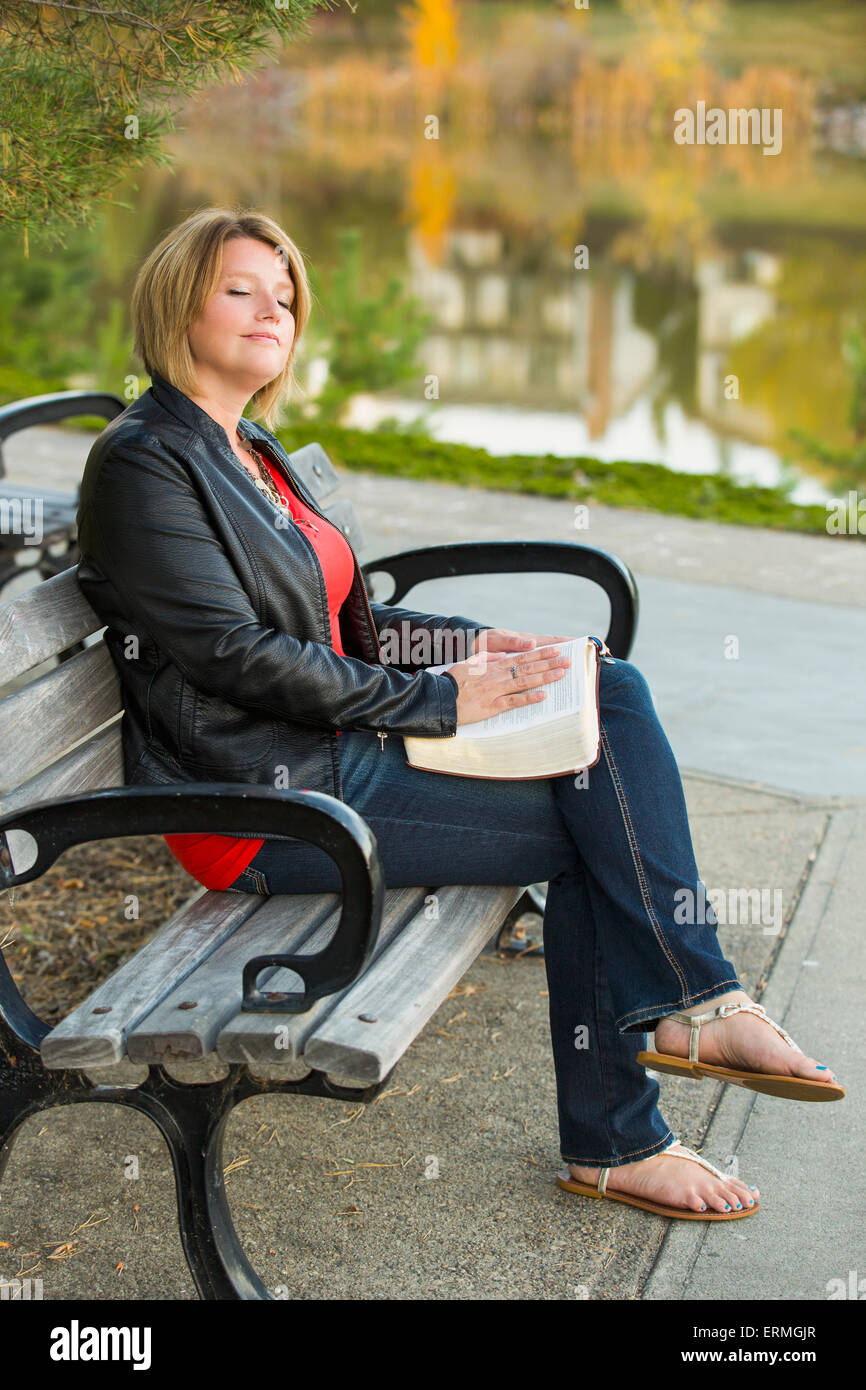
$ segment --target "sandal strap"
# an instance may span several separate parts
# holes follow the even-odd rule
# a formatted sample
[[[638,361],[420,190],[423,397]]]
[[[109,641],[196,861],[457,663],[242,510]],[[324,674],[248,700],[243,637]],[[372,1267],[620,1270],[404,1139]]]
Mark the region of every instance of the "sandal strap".
[[[708,1161],[692,1150],[674,1140],[661,1152],[668,1153],[677,1145],[679,1152],[672,1154],[676,1157],[683,1157],[697,1162],[706,1169],[716,1176],[723,1179],[729,1178],[731,1174],[726,1174],[722,1172]]]
[[[786,1043],[795,1050],[802,1051],[787,1032],[769,1016],[761,1004],[737,1002],[723,1005],[703,1014],[691,1015],[678,1011],[664,1016],[690,1025],[690,1029],[688,1061],[699,1062],[699,1035],[701,1026],[705,1022],[728,1017],[739,1012],[751,1013],[769,1024]]]
[[[676,1147],[678,1151],[672,1156],[687,1158],[696,1162],[716,1176],[724,1180],[731,1175],[722,1172],[708,1161],[692,1150],[681,1144],[678,1140],[674,1139],[659,1153],[668,1153]],[[610,1167],[605,1167],[600,1170],[597,1186],[600,1195],[605,1195]]]

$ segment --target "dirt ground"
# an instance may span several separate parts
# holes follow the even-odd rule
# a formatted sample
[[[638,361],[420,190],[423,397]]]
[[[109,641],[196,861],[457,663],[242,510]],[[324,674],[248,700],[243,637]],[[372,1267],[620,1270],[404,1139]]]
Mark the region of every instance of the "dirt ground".
[[[30,1008],[46,1022],[55,1025],[140,947],[199,887],[172,855],[162,837],[153,835],[110,839],[71,848],[39,879],[0,893],[0,946],[14,979]]]

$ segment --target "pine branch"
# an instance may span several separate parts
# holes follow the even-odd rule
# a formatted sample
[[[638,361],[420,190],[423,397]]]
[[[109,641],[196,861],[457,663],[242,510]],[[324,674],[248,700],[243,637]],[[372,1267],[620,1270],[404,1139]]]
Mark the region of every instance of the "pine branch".
[[[62,239],[69,227],[85,220],[92,225],[98,205],[130,169],[149,164],[165,167],[173,162],[162,148],[163,137],[175,127],[175,114],[183,100],[202,88],[228,78],[235,82],[261,65],[278,45],[305,35],[316,10],[333,8],[337,0],[290,0],[279,10],[268,0],[144,0],[134,9],[98,0],[87,3],[62,0],[48,7],[35,0],[3,0],[0,22],[0,225],[16,228],[25,240],[29,230],[49,241]],[[137,117],[136,138],[127,138],[127,121]]]

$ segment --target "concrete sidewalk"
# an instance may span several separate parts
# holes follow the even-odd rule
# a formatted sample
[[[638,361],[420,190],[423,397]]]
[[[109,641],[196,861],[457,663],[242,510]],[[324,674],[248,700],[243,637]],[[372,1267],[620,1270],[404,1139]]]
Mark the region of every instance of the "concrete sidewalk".
[[[354,502],[366,541],[360,560],[439,543],[488,539],[543,539],[583,543],[618,553],[635,572],[641,595],[641,616],[632,658],[648,678],[660,717],[681,766],[811,795],[866,796],[866,543],[852,538],[791,534],[624,509],[590,507],[588,529],[574,530],[574,505],[565,500],[390,478],[366,473],[346,473],[344,486]],[[407,606],[448,614],[460,613],[490,624],[575,635],[606,630],[609,609],[603,593],[587,581],[548,574],[465,577],[421,584],[404,600]],[[47,427],[14,435],[5,448],[9,479],[59,489],[76,488],[92,436]],[[387,581],[378,585],[374,574],[374,596],[388,602]]]
[[[396,1070],[387,1094],[367,1108],[304,1097],[261,1097],[238,1108],[229,1123],[224,1156],[230,1205],[244,1248],[269,1287],[293,1298],[640,1299],[647,1285],[661,1297],[820,1296],[830,1276],[866,1266],[855,1254],[864,1175],[854,1149],[860,1107],[851,1099],[826,1107],[766,1101],[766,1134],[742,1140],[742,1122],[706,1131],[724,1087],[662,1076],[662,1111],[678,1137],[724,1170],[736,1154],[743,1179],[761,1186],[763,1210],[749,1219],[706,1234],[618,1204],[574,1197],[555,1188],[559,1151],[544,962],[530,957],[499,959],[485,952],[430,1021]],[[110,1105],[58,1108],[25,1121],[0,1190],[0,1274],[43,1278],[45,1298],[193,1299],[196,1295],[180,1249],[168,1156],[156,1130],[142,1117]],[[779,887],[791,927],[783,942],[758,920],[720,928],[721,944],[750,992],[791,960],[819,997],[806,1016],[788,1017],[787,996],[771,1000],[797,1039],[834,1064],[843,1080],[855,1086],[854,1032],[841,1050],[836,1035],[842,985],[832,983],[835,955],[822,954],[820,968],[802,966],[814,951],[810,884],[837,877],[849,809],[833,799],[802,799],[691,774],[685,784],[698,863],[708,886]],[[722,1285],[719,1294],[682,1291],[686,1274],[704,1278],[705,1267]],[[853,887],[846,911],[823,912],[842,937],[853,927]],[[808,1253],[808,1270],[785,1266],[791,1247]],[[812,1158],[834,1180],[810,1181]],[[705,1238],[697,1259],[689,1243]]]
[[[794,1104],[726,1086],[707,1134],[705,1150],[732,1155],[761,1190],[762,1213],[733,1233],[718,1226],[672,1222],[642,1297],[650,1299],[819,1299],[861,1297],[866,1289],[866,1238],[863,1221],[866,1199],[862,1150],[866,1119],[863,1078],[864,1000],[866,996],[866,955],[859,887],[866,855],[866,806],[832,813],[825,837],[761,1002],[800,1044],[831,1064],[848,1091],[845,1100],[827,1105]]]
[[[761,1000],[806,1050],[832,1065],[850,1092],[841,1104],[808,1106],[751,1095],[734,1087],[661,1078],[663,1112],[681,1141],[762,1188],[762,1212],[728,1227],[668,1222],[617,1204],[570,1197],[552,1184],[559,1161],[544,968],[539,960],[480,959],[420,1035],[395,1074],[390,1095],[357,1112],[336,1102],[266,1096],[235,1111],[227,1139],[228,1190],[240,1236],[263,1279],[292,1298],[828,1298],[827,1281],[866,1271],[860,1231],[866,1181],[855,1145],[862,1130],[861,1000],[865,957],[853,889],[864,852],[863,703],[866,546],[840,539],[794,536],[593,507],[588,531],[574,531],[570,502],[352,474],[346,481],[368,540],[361,559],[437,542],[488,537],[574,540],[617,551],[639,575],[643,616],[633,659],[644,670],[683,772],[698,863],[707,886],[781,889],[786,926],[777,936],[755,921],[720,928],[721,945],[752,994],[770,979]],[[146,1120],[110,1107],[87,1106],[44,1114],[23,1126],[0,1196],[0,1274],[44,1277],[46,1297],[194,1298],[180,1248],[165,1149]],[[605,623],[605,605],[564,594],[561,579],[454,580],[416,589],[406,604],[539,631],[595,631]],[[10,479],[73,488],[88,445],[65,431],[45,430],[14,438],[6,449]],[[739,658],[724,657],[724,640],[739,637]],[[51,1261],[49,1253],[72,1238],[72,1251]],[[138,1157],[138,1180],[127,1179],[129,1155]]]

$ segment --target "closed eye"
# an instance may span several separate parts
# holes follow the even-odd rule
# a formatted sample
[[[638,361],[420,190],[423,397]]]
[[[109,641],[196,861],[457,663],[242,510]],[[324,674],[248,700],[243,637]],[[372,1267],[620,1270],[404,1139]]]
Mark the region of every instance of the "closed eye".
[[[238,289],[231,289],[227,291],[230,294],[240,294],[247,295],[249,292]],[[282,301],[277,301],[280,305],[288,310],[291,307],[290,304]]]

